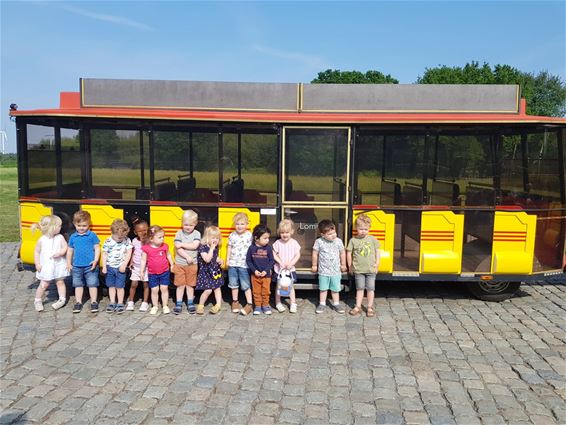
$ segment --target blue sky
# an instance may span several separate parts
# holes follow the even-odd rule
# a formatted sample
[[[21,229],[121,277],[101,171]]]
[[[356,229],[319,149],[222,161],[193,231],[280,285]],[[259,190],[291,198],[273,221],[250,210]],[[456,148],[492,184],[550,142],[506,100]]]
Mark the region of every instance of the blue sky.
[[[507,64],[527,72],[546,70],[566,80],[566,5],[565,1],[348,1],[281,2],[271,1],[246,2],[140,1],[78,1],[68,2],[0,0],[1,24],[1,129],[8,133],[7,151],[15,152],[15,130],[6,113],[10,103],[17,103],[20,109],[57,107],[59,91],[78,91],[79,77],[150,79],[279,82],[309,82],[321,71],[331,69],[367,71],[377,70],[395,77],[402,83],[413,83],[426,68],[440,65],[461,66],[470,61]]]

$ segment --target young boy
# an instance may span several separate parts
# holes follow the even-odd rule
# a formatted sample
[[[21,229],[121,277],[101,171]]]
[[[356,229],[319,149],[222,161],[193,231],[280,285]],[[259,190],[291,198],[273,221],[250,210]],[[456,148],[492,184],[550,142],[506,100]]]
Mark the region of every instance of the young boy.
[[[275,262],[272,247],[268,245],[271,232],[269,228],[261,223],[254,227],[253,233],[254,243],[252,243],[248,250],[246,260],[247,265],[250,270],[252,283],[253,299],[255,306],[253,314],[259,316],[262,312],[267,315],[271,315],[272,311],[269,303],[272,268]]]
[[[106,285],[108,288],[110,302],[106,309],[107,314],[115,312],[121,315],[125,310],[124,302],[126,273],[126,269],[129,263],[132,253],[132,245],[130,240],[127,236],[129,231],[129,227],[126,221],[121,219],[115,219],[111,225],[111,237],[107,238],[102,247],[102,273],[106,275]]]
[[[373,308],[376,275],[378,269],[380,257],[378,240],[369,233],[371,225],[371,220],[366,214],[361,214],[356,218],[355,225],[357,233],[355,237],[351,238],[348,244],[347,251],[347,262],[350,273],[355,276],[356,290],[356,306],[349,312],[351,316],[356,316],[360,314],[364,292],[364,288],[367,292],[367,317],[371,317],[375,316],[374,306]]]
[[[331,290],[332,305],[337,313],[344,314],[345,310],[339,300],[339,293],[341,289],[341,272],[346,272],[346,257],[343,242],[337,236],[335,223],[331,220],[325,219],[318,224],[318,228],[321,235],[314,243],[312,255],[312,265],[311,269],[313,273],[318,273],[319,287],[320,293],[319,300],[319,304],[316,309],[317,314],[323,313],[326,308],[326,303],[328,291]]]
[[[189,314],[195,314],[196,310],[194,303],[194,290],[196,285],[198,268],[197,263],[197,251],[200,245],[201,235],[195,228],[198,223],[198,214],[192,210],[188,210],[183,213],[182,220],[182,229],[177,232],[174,239],[174,244],[176,252],[174,271],[174,285],[177,287],[176,292],[176,304],[173,311],[176,315],[180,314],[182,310],[184,292],[187,296],[187,308]]]
[[[252,243],[252,234],[248,229],[249,220],[247,214],[243,213],[236,213],[233,218],[233,223],[235,230],[229,235],[227,248],[228,276],[229,279],[228,286],[231,290],[232,298],[232,312],[247,315],[252,312],[252,294],[249,271],[246,264],[246,258],[247,252]],[[243,308],[238,301],[239,289],[243,290],[246,300],[246,304]]]
[[[98,263],[100,256],[100,252],[99,239],[96,234],[89,229],[91,224],[91,215],[86,211],[79,210],[73,215],[73,223],[77,232],[72,234],[69,240],[67,254],[67,269],[72,271],[72,281],[75,292],[75,298],[76,302],[73,308],[73,313],[79,313],[83,306],[82,301],[84,286],[88,287],[91,303],[91,312],[94,313],[98,312],[97,291],[99,284],[99,270]]]

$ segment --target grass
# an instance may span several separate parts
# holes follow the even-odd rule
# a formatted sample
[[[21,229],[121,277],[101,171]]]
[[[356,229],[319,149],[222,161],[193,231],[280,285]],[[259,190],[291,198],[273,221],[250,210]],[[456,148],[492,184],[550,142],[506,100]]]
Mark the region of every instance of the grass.
[[[20,240],[18,213],[18,197],[17,168],[6,168],[0,167],[0,242],[9,242]]]

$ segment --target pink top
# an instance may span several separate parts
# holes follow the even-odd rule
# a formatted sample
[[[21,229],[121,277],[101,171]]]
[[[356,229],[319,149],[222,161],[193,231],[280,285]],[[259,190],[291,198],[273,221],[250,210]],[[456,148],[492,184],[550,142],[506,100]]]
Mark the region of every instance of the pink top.
[[[280,239],[276,241],[273,245],[273,250],[279,257],[284,263],[289,263],[296,255],[300,253],[301,248],[299,244],[295,239],[291,238],[286,242],[284,242]],[[276,262],[274,266],[275,273],[279,273],[280,269],[279,264]],[[296,271],[294,266],[290,268],[290,271]]]
[[[167,256],[169,249],[167,244],[163,243],[160,247],[156,248],[150,245],[151,244],[146,244],[141,247],[142,251],[146,253],[147,257],[147,269],[149,274],[161,274],[169,270],[170,265]]]

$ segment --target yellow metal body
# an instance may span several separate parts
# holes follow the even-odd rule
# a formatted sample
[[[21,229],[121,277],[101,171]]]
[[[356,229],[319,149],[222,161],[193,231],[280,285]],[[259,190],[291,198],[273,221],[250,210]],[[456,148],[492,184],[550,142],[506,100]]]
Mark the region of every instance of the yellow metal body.
[[[23,263],[34,264],[34,251],[37,241],[41,235],[39,229],[34,232],[31,230],[32,225],[38,223],[41,217],[52,214],[52,208],[47,207],[40,203],[30,202],[22,202],[19,207],[20,211],[21,235],[20,258]]]
[[[455,214],[451,211],[425,211],[422,213],[419,267],[419,273],[461,273],[463,241],[464,218],[464,214]]]
[[[353,222],[355,223],[357,216],[363,213],[371,218],[371,225],[369,234],[375,237],[380,242],[380,262],[378,272],[383,273],[393,273],[393,267],[394,240],[395,226],[395,215],[386,213],[380,210],[365,211],[363,210],[353,210]]]
[[[218,213],[218,226],[221,232],[222,238],[222,244],[219,253],[219,257],[225,259],[225,265],[227,265],[227,258],[226,258],[228,238],[231,232],[234,231],[233,219],[234,215],[241,212],[246,214],[248,216],[249,224],[249,230],[252,231],[254,227],[260,223],[260,212],[253,212],[246,208],[236,207],[220,207]],[[275,228],[271,230],[275,232]]]
[[[182,229],[182,216],[184,212],[182,208],[174,206],[150,206],[151,225],[158,225],[164,229],[165,233],[165,238],[164,242],[169,246],[169,250],[173,258],[175,258],[174,239],[176,232]]]
[[[491,272],[494,274],[531,274],[533,267],[533,259],[537,219],[536,215],[530,215],[524,212],[511,212],[495,211],[493,243],[491,265]]]
[[[91,229],[98,237],[100,241],[101,250],[106,239],[111,236],[110,224],[116,219],[123,219],[124,214],[122,209],[117,209],[109,205],[81,205],[81,210],[89,212],[91,216]]]

